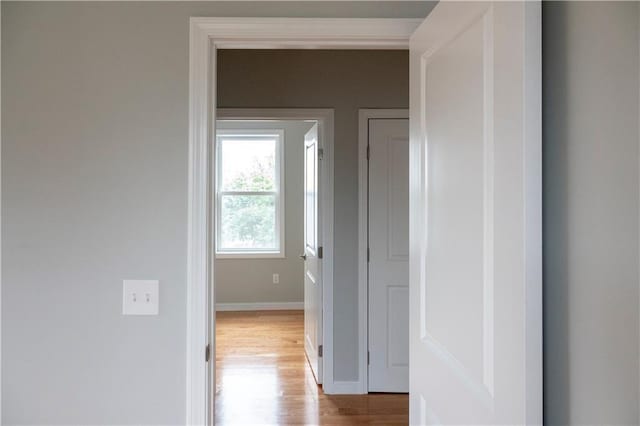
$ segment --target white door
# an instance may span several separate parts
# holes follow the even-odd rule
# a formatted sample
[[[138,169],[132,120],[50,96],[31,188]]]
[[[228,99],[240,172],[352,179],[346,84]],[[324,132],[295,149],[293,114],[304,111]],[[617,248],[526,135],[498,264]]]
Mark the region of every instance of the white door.
[[[409,124],[408,119],[370,119],[368,131],[369,139],[369,177],[368,181],[369,221],[368,227],[369,239],[368,285],[369,291],[369,331],[369,358],[368,391],[373,392],[409,392]]]
[[[411,424],[521,424],[542,422],[541,198],[541,15],[538,1],[482,3],[440,2],[410,40],[410,248],[410,418]]]
[[[304,178],[304,252],[301,256],[304,261],[304,341],[305,351],[310,365],[318,384],[322,384],[322,361],[319,347],[322,343],[321,327],[322,323],[322,282],[318,236],[320,235],[318,217],[319,206],[318,187],[319,178],[318,149],[318,128],[317,123],[305,134]]]

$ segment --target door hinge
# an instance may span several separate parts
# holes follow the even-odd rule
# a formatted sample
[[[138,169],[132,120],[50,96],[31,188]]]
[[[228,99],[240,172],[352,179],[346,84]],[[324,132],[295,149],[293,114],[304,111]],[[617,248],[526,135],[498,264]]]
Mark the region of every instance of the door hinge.
[[[205,362],[209,362],[210,358],[210,344],[207,344],[205,351]]]
[[[368,161],[370,158],[370,147],[368,144],[367,146],[366,157]]]
[[[319,357],[323,357],[323,345],[319,345],[318,348],[318,355]]]
[[[323,258],[323,246],[319,246],[321,247],[318,247],[318,258],[321,259]]]
[[[370,353],[371,352],[367,351],[367,365],[370,365]]]
[[[318,148],[318,156],[319,160],[323,160],[324,156],[324,149],[320,148],[319,150]]]
[[[370,250],[368,246],[367,251],[367,262],[371,261],[370,260]]]

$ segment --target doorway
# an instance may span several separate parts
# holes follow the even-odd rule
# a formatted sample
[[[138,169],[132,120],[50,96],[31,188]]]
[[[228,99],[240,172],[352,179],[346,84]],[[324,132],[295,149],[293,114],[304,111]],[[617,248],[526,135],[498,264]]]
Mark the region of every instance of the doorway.
[[[331,192],[332,166],[324,155],[332,149],[333,110],[301,109],[218,109],[215,142],[215,187],[216,235],[215,243],[216,319],[216,424],[251,424],[257,422],[281,423],[283,390],[294,388],[301,394],[311,393],[316,399],[322,395],[324,360],[322,354],[323,334],[322,323],[324,278],[332,270],[331,240],[324,231],[332,228]],[[305,405],[304,413],[293,415],[292,419],[307,419],[317,408]]]
[[[361,353],[366,351],[366,359],[360,360],[367,392],[390,392],[407,393],[409,389],[409,174],[409,123],[407,110],[381,109],[365,109],[359,111],[360,144],[359,181],[359,211],[360,232],[359,239],[360,285],[362,293],[366,295],[366,306],[361,312],[360,325],[361,333],[367,337],[361,348]]]
[[[333,164],[328,154],[333,150],[333,111],[329,109],[219,109],[216,134],[216,229],[216,280],[219,284],[216,296],[216,311],[300,310],[304,311],[304,351],[316,382],[322,384],[327,362],[323,357],[323,319],[325,286],[333,281]],[[262,163],[258,157],[263,150],[267,155]],[[238,170],[234,169],[234,151],[237,155]],[[239,182],[241,187],[233,187]]]

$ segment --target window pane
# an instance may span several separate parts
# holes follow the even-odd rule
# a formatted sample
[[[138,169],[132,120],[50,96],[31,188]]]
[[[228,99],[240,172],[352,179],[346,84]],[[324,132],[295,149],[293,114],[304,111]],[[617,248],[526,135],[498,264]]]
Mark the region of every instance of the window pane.
[[[277,136],[256,138],[228,137],[223,136],[219,137],[221,161],[221,191],[275,191],[275,168]]]
[[[246,249],[263,250],[278,250],[276,234],[276,210],[275,195],[223,195],[221,201],[221,221],[220,250]]]

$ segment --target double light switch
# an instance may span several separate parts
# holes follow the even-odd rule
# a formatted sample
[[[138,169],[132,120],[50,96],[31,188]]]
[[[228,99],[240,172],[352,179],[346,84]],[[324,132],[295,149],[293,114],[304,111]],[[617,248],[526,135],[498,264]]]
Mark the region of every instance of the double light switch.
[[[159,280],[123,280],[123,315],[158,315],[159,309]]]

